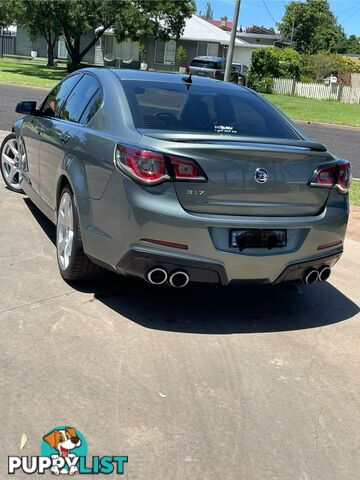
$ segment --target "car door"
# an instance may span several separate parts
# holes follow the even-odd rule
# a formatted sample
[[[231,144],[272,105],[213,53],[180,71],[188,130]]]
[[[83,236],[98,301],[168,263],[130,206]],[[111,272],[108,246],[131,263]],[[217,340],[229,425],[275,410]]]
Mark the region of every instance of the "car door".
[[[72,88],[55,117],[47,120],[49,122],[45,127],[40,148],[40,191],[42,199],[48,204],[51,209],[56,210],[56,193],[59,171],[65,159],[76,155],[76,146],[83,133],[84,126],[81,120],[84,112],[87,109],[88,105],[100,88],[100,84],[97,78],[93,74],[85,73],[80,79]]]
[[[30,121],[25,124],[21,133],[25,147],[27,158],[27,167],[28,169],[27,176],[31,183],[32,188],[40,195],[40,147],[44,136],[52,124],[52,119],[57,113],[71,89],[81,76],[79,75],[73,75],[58,84],[48,95],[43,102],[36,115],[32,117]]]

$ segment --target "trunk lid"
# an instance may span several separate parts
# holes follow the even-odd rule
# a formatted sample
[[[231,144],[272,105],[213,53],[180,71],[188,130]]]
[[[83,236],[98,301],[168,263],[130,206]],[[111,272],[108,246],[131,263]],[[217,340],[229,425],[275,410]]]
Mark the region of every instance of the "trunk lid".
[[[324,208],[329,194],[329,189],[309,187],[308,182],[314,171],[321,165],[336,161],[323,145],[303,140],[293,140],[269,139],[206,135],[164,133],[158,132],[146,132],[147,136],[158,139],[157,149],[166,153],[192,158],[201,166],[208,178],[207,183],[185,182],[175,182],[175,187],[180,203],[185,210],[196,213],[249,216],[299,216],[316,215]],[[268,175],[268,180],[262,184],[255,180],[256,169],[265,170]]]

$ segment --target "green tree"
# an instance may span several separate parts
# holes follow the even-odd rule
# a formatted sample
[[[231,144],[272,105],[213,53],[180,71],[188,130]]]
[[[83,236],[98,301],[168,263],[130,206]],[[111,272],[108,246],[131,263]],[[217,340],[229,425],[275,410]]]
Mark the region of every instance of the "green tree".
[[[184,27],[185,19],[191,16],[195,10],[195,4],[193,0],[178,0],[174,3],[164,0],[47,0],[58,2],[61,6],[58,18],[71,60],[71,70],[79,67],[81,61],[88,51],[93,47],[108,28],[113,27],[118,41],[122,41],[126,38],[137,40],[148,37],[167,39],[171,37],[179,37]],[[81,46],[80,42],[81,36],[92,30],[96,32],[93,39],[89,41],[87,45]]]
[[[205,12],[205,18],[208,19],[213,19],[213,10],[210,2],[208,2],[206,3]]]
[[[262,25],[260,26],[255,24],[251,26],[246,28],[245,31],[246,33],[265,34],[272,35],[270,34],[275,34],[275,32],[274,28],[266,28],[266,27]]]
[[[299,79],[301,70],[301,58],[299,53],[290,48],[278,49],[270,47],[257,49],[253,51],[251,64],[249,72],[249,76],[256,75],[260,77],[271,77],[275,78],[278,77]]]
[[[350,54],[360,54],[360,36],[352,35],[350,35],[347,39],[345,46],[345,53]]]
[[[346,38],[342,28],[337,22],[336,18],[332,12],[329,5],[328,0],[307,0],[304,2],[294,0],[287,4],[282,20],[278,25],[279,31],[284,35],[293,39],[297,51],[301,53],[317,53],[318,51],[337,52],[343,52],[345,46]]]
[[[58,17],[60,12],[60,6],[59,2],[46,0],[22,0],[21,10],[18,14],[18,21],[25,24],[29,32],[31,38],[35,38],[39,36],[43,37],[47,43],[47,51],[48,59],[47,66],[52,67],[54,64],[54,51],[55,45],[61,32],[61,26],[58,21]]]
[[[19,16],[22,12],[22,0],[0,0],[0,27],[6,27],[11,25],[17,22]]]

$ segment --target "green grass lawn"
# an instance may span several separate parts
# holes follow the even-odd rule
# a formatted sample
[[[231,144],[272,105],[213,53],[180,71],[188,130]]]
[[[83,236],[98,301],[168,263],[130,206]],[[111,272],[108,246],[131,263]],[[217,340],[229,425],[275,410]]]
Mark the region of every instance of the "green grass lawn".
[[[348,104],[331,100],[318,100],[278,94],[265,94],[264,96],[278,107],[292,119],[298,120],[329,123],[353,126],[360,126],[360,105],[354,104]]]
[[[360,205],[360,180],[353,180],[352,185],[350,191],[350,203],[354,205]]]
[[[1,82],[47,88],[51,88],[68,73],[65,68],[48,68],[44,66],[36,64],[12,62],[4,60],[0,60],[0,82]]]

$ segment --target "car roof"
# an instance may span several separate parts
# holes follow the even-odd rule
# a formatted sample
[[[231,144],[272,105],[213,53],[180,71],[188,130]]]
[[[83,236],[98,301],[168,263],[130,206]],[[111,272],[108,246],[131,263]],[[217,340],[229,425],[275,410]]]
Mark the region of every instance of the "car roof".
[[[149,81],[163,83],[167,82],[179,84],[184,82],[184,79],[188,78],[189,74],[155,72],[130,69],[104,68],[103,67],[93,67],[80,70],[84,72],[88,71],[96,74],[101,78],[105,76],[110,72],[117,77],[118,77],[120,81],[142,81],[144,82]],[[237,91],[248,92],[252,91],[244,87],[227,82],[217,80],[206,77],[203,77],[192,75],[192,85],[201,85],[208,86],[210,85],[214,88],[220,87],[223,88],[236,89]]]
[[[194,60],[198,60],[211,61],[216,62],[225,61],[225,59],[221,57],[211,56],[195,56],[192,61]]]

